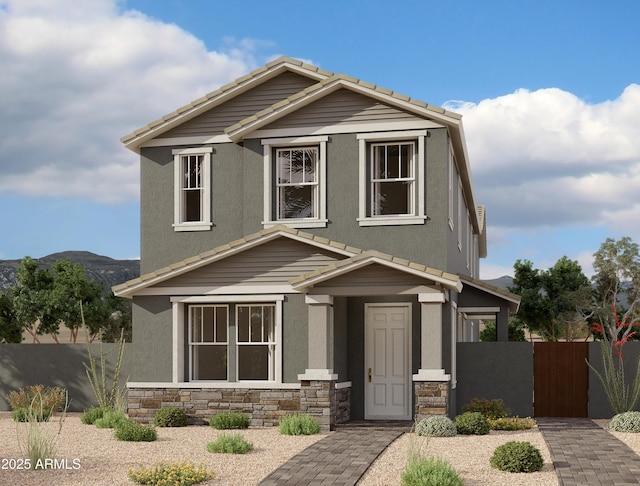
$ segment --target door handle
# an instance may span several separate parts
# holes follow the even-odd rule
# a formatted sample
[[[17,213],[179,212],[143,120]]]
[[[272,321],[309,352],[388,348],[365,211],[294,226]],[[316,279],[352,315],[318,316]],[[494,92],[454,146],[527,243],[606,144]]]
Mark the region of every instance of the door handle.
[[[371,382],[372,380],[372,368],[368,368],[368,381]]]

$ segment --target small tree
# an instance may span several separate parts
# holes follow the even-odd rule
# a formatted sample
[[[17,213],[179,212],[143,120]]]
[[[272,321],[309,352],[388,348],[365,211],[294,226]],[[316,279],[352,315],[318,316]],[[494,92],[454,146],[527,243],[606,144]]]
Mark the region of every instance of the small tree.
[[[0,293],[0,343],[22,343],[22,328],[16,317],[13,306],[13,302],[7,293]]]
[[[20,263],[16,277],[18,283],[10,289],[9,293],[13,301],[13,308],[16,319],[20,326],[32,336],[34,342],[39,342],[39,335],[50,334],[56,342],[59,329],[59,323],[52,315],[50,307],[49,294],[53,281],[51,273],[48,269],[38,269],[38,262],[27,256]]]
[[[618,241],[608,238],[594,255],[594,269],[596,273],[593,278],[596,285],[598,300],[593,314],[595,323],[591,327],[597,337],[601,338],[603,369],[602,374],[589,364],[602,383],[614,413],[616,414],[634,410],[640,398],[640,359],[636,366],[635,376],[631,384],[626,383],[622,348],[626,342],[637,335],[636,327],[640,324],[640,248],[628,237],[624,237]]]
[[[575,329],[582,325],[586,330],[584,313],[591,308],[591,288],[590,283],[577,261],[573,261],[564,256],[551,268],[547,270],[534,269],[532,262],[518,260],[514,265],[514,276],[513,285],[508,290],[521,296],[521,302],[518,317],[527,327],[530,331],[539,334],[545,341],[556,341],[563,336],[567,340],[572,340],[576,335]]]

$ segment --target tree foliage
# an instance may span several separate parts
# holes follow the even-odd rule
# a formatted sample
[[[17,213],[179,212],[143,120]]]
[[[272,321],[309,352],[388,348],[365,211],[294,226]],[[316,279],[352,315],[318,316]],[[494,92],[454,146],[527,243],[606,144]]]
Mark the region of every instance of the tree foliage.
[[[511,342],[522,342],[527,340],[523,329],[523,323],[516,317],[510,317],[508,324],[508,340]],[[497,341],[497,329],[495,321],[490,321],[485,324],[485,328],[479,333],[479,339],[483,342],[492,342]]]
[[[49,333],[57,343],[61,325],[70,329],[71,341],[76,342],[79,331],[84,325],[88,331],[90,340],[100,337],[107,342],[116,342],[123,333],[126,341],[131,339],[131,302],[115,297],[112,293],[106,294],[102,284],[88,278],[82,265],[66,259],[56,261],[51,268],[39,268],[38,262],[26,256],[20,263],[16,277],[17,283],[4,294],[0,294],[0,342],[21,342],[23,330],[33,337],[33,342],[40,342],[40,337]]]
[[[521,302],[518,317],[530,331],[538,334],[547,341],[556,341],[562,336],[568,340],[572,340],[575,328],[583,324],[585,319],[585,312],[591,308],[591,285],[577,261],[573,261],[564,256],[549,270],[535,269],[531,261],[527,260],[517,260],[514,266],[514,276],[513,285],[508,289],[521,296]]]

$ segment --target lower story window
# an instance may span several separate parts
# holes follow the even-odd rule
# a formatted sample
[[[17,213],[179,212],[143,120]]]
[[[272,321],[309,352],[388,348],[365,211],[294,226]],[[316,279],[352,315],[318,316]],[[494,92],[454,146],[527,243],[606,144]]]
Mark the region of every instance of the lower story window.
[[[276,329],[276,305],[259,303],[241,304],[205,304],[188,306],[189,331],[190,379],[195,380],[236,381],[276,381],[276,352],[277,348]]]

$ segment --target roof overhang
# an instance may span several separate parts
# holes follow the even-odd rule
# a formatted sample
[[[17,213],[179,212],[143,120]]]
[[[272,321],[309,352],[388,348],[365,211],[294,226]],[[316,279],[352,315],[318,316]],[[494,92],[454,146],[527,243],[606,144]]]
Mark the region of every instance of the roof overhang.
[[[431,283],[435,283],[444,288],[458,292],[462,291],[462,284],[458,276],[439,271],[419,264],[414,263],[372,250],[368,250],[349,258],[332,264],[320,269],[290,280],[289,282],[296,291],[305,292],[312,287],[366,267],[373,264],[377,264],[405,273],[423,278]]]
[[[460,279],[465,286],[469,286],[499,298],[507,302],[510,312],[517,313],[521,301],[521,297],[508,291],[486,283],[486,282],[463,275],[459,275]]]

